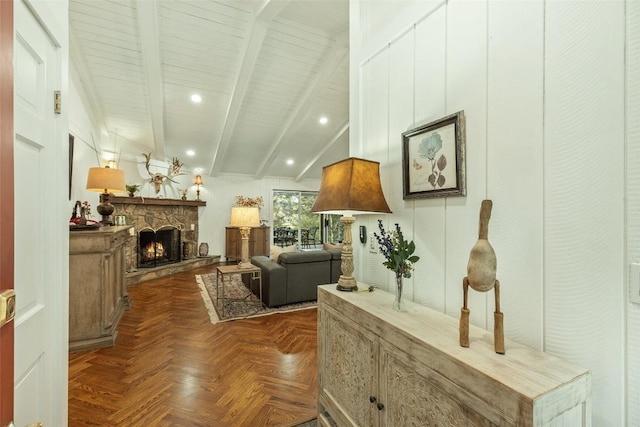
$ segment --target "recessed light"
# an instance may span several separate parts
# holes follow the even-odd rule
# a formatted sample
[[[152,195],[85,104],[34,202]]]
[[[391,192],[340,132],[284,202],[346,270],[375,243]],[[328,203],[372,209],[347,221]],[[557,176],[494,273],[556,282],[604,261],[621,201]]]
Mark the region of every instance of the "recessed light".
[[[200,167],[196,167],[195,169],[194,167],[194,172],[202,172],[203,170],[204,169]]]
[[[202,101],[202,97],[198,94],[192,94],[191,97],[191,101],[194,103],[200,103]]]
[[[328,118],[326,116],[322,116],[321,118],[320,116],[319,123],[322,124],[323,124],[323,125],[328,123]]]
[[[186,154],[189,156],[193,156],[195,155],[195,151],[191,149],[190,149],[186,151]]]
[[[294,160],[292,159],[288,159],[286,162],[287,165],[292,165],[294,164]]]

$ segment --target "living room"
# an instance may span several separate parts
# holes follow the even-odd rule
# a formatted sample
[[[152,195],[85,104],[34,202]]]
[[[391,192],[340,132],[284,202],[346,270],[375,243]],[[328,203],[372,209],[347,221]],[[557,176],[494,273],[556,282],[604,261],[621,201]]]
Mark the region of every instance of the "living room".
[[[631,264],[639,262],[640,179],[636,171],[640,153],[638,88],[640,84],[640,4],[632,0],[615,2],[350,2],[350,110],[349,149],[347,155],[380,161],[382,183],[392,216],[358,216],[356,224],[374,233],[379,217],[388,227],[397,222],[415,242],[420,260],[411,279],[405,280],[406,298],[457,318],[462,304],[462,283],[470,249],[477,238],[478,212],[483,199],[494,201],[489,238],[497,253],[505,336],[592,370],[592,424],[605,426],[636,425],[640,424],[640,329],[640,307],[630,299]],[[466,130],[466,197],[404,200],[401,133],[459,111],[464,111]],[[221,252],[230,209],[237,195],[270,199],[274,189],[318,190],[319,180],[302,181],[204,174],[200,197],[208,203],[200,209],[199,240],[209,242],[211,253]],[[75,152],[72,188],[83,188],[82,173],[95,164],[95,153],[90,146],[92,123],[84,108],[71,65],[69,120],[87,145]],[[360,281],[391,291],[393,280],[382,264],[382,257],[360,243],[354,245],[355,275]],[[471,293],[471,323],[488,330],[493,329],[493,295]],[[177,188],[191,185],[191,175],[166,188],[166,198],[178,197]],[[145,178],[144,164],[122,164],[126,174]],[[73,198],[97,203],[97,195],[78,191]],[[271,214],[268,202],[261,213],[267,220]]]

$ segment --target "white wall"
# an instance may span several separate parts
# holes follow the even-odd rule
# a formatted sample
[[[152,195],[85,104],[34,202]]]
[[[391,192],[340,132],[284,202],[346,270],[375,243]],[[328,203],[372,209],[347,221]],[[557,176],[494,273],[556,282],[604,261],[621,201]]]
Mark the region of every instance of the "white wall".
[[[266,177],[258,181],[246,176],[224,175],[213,178],[203,175],[204,186],[200,187],[200,199],[207,202],[207,206],[199,208],[199,241],[209,243],[209,255],[224,255],[225,237],[225,228],[229,223],[231,207],[235,205],[235,196],[253,197],[263,196],[265,204],[261,211],[261,219],[268,220],[271,226],[272,198],[272,190],[304,190],[315,191],[319,189],[320,180],[305,180],[299,183],[293,180]],[[100,138],[109,138],[100,131],[74,65],[71,61],[70,68],[69,132],[75,136],[75,142],[71,199],[69,203],[69,216],[76,200],[89,201],[92,207],[93,219],[100,220],[95,208],[99,202],[99,194],[85,191],[85,186],[89,167],[104,166],[105,160],[96,154],[94,147],[99,146]],[[149,175],[145,167],[145,160],[142,153],[138,156],[123,158],[119,160],[118,168],[124,170],[126,183],[136,183],[142,185],[138,195],[145,197],[180,198],[180,189],[189,189],[187,196],[190,201],[196,199],[196,188],[192,184],[195,175],[186,169],[187,174],[175,177],[176,184],[166,181],[157,195],[153,186],[149,181]],[[155,159],[152,152],[151,171],[167,174],[169,165],[164,159]]]
[[[381,162],[383,187],[393,214],[382,218],[387,227],[397,222],[416,243],[419,260],[405,296],[458,318],[462,301],[462,283],[470,250],[477,238],[479,205],[487,197],[494,202],[488,237],[496,252],[506,336],[589,368],[593,373],[593,426],[640,425],[637,409],[640,374],[638,316],[637,306],[626,306],[627,276],[625,262],[625,212],[635,216],[636,230],[640,229],[639,206],[625,208],[625,140],[638,146],[638,77],[638,28],[640,24],[637,2],[471,1],[427,2],[427,1],[351,2],[351,130],[350,153]],[[459,110],[465,110],[467,197],[406,201],[402,200],[401,132]],[[383,258],[356,244],[356,278],[391,289],[391,277],[381,265]],[[489,330],[493,328],[494,293],[470,293],[471,322]],[[632,167],[639,163],[628,160],[628,195],[640,200],[640,177]],[[376,216],[364,217],[356,225],[367,225],[369,231],[377,231]],[[625,37],[636,60],[625,69]],[[625,99],[635,81],[635,90],[629,100],[625,133]],[[640,244],[634,242],[635,259],[640,258]],[[631,315],[627,325],[625,306]]]

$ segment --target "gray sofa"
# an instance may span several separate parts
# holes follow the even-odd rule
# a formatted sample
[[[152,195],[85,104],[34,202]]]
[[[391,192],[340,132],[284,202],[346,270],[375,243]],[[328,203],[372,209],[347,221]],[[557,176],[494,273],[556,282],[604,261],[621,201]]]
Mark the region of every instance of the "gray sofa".
[[[262,286],[262,300],[267,306],[271,307],[300,302],[317,300],[317,286],[321,284],[336,283],[341,273],[341,249],[335,249],[325,250],[301,252],[289,252],[281,253],[277,262],[265,256],[255,256],[251,258],[251,263],[261,268]]]

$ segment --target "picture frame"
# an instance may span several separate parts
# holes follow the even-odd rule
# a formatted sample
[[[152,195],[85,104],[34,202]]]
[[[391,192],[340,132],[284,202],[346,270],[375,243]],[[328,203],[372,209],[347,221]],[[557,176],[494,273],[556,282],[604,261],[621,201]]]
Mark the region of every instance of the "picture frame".
[[[466,196],[465,129],[465,119],[463,110],[417,127],[402,133],[403,185],[403,200],[409,200],[413,199],[462,196]]]

